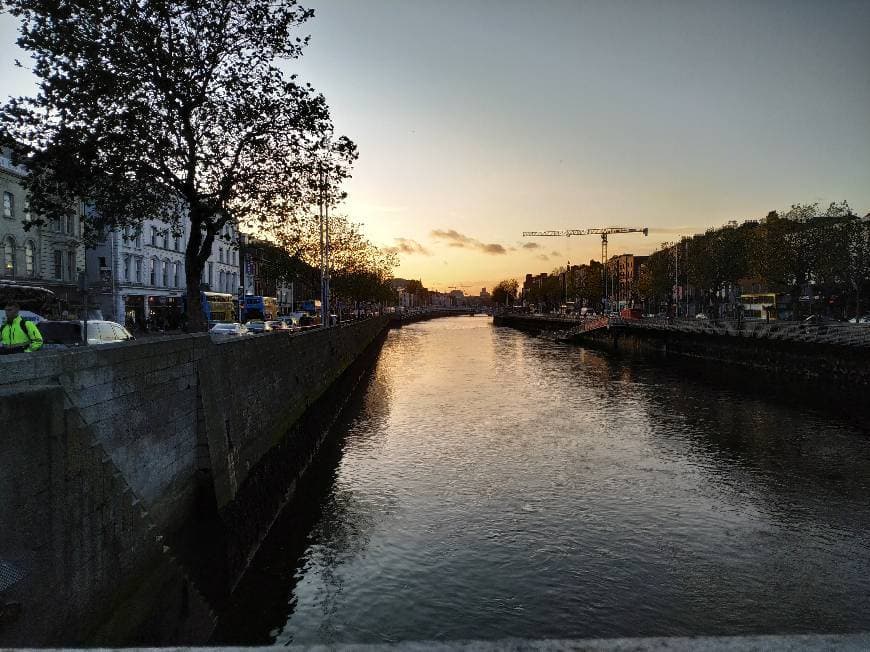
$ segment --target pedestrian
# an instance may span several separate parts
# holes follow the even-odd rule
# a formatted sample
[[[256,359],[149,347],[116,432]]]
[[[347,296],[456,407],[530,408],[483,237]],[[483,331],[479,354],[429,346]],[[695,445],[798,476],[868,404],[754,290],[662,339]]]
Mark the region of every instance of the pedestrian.
[[[6,321],[0,330],[0,347],[4,354],[27,352],[33,352],[41,348],[43,344],[42,336],[34,323],[24,319],[19,315],[20,307],[17,303],[11,302],[5,306]]]

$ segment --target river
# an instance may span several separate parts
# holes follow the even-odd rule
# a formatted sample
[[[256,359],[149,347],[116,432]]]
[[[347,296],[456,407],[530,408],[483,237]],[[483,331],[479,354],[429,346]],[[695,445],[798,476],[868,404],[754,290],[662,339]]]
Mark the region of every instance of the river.
[[[465,316],[422,322],[390,333],[374,370],[347,408],[336,433],[274,527],[221,620],[214,642],[239,644],[365,642],[432,640],[843,632],[870,630],[870,431],[799,401],[786,402],[657,361],[619,358],[606,353],[558,344],[492,325],[489,318]]]

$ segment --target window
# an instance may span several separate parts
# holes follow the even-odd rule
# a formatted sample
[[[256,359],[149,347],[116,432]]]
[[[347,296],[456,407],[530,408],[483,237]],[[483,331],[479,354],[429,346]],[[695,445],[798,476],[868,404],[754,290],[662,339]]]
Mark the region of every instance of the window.
[[[101,256],[100,258],[99,256],[99,267],[102,268],[106,268],[107,266],[106,262],[106,258]]]
[[[135,247],[139,249],[141,249],[142,245],[142,239],[141,228],[136,231],[135,236]]]
[[[224,249],[221,247],[219,247],[219,262],[223,263],[224,261]]]
[[[23,207],[23,211],[24,221],[28,223],[32,221],[32,216],[30,211],[29,200],[25,199]]]
[[[129,282],[130,280],[130,267],[131,257],[127,254],[123,259],[123,277],[124,281]]]
[[[7,218],[14,218],[14,196],[9,192],[3,192],[3,216]]]
[[[134,279],[136,283],[141,283],[142,277],[142,259],[137,257],[134,262],[135,275]]]
[[[169,287],[169,261],[163,261],[162,265],[162,269],[163,287]]]
[[[223,270],[222,269],[219,273],[219,291],[224,291],[225,287],[225,274]]]
[[[232,251],[232,262],[235,266],[237,263],[237,252],[234,248]]]
[[[158,260],[154,259],[152,262],[150,272],[150,283],[153,287],[156,283],[157,277],[157,272]]]
[[[74,216],[68,214],[65,219],[66,225],[66,229],[65,231],[67,234],[74,235]]]
[[[209,261],[208,264],[208,284],[210,288],[213,284],[214,280],[213,269],[213,262]]]
[[[174,250],[176,251],[180,251],[180,242],[181,238],[177,233],[174,237]]]
[[[234,293],[237,292],[238,288],[238,277],[237,273],[233,273],[232,276],[232,285],[230,289],[230,291]]]
[[[180,278],[181,263],[176,262],[174,265],[174,287],[181,287]]]
[[[63,280],[63,261],[62,252],[59,250],[55,250],[53,255],[54,259],[54,278],[58,280]]]
[[[167,229],[163,231],[163,247],[167,249],[169,249],[169,240],[170,236],[169,233],[169,229]]]
[[[35,244],[31,241],[25,241],[25,268],[27,276],[35,276]]]
[[[74,251],[68,251],[67,254],[67,275],[68,280],[72,281],[76,279],[76,255]]]
[[[8,276],[14,276],[15,268],[15,243],[12,237],[7,237],[3,242],[3,267],[2,274]]]
[[[157,245],[157,228],[153,226],[151,228],[151,245],[156,247]]]

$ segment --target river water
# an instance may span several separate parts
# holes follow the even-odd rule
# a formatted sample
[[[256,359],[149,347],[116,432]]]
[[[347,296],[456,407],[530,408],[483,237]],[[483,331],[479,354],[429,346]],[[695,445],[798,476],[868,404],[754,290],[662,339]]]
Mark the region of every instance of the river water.
[[[758,391],[735,387],[660,361],[618,358],[611,354],[553,343],[492,324],[487,317],[454,317],[416,324],[390,333],[370,378],[346,410],[339,430],[270,534],[219,625],[216,643],[311,643],[431,640],[844,632],[870,629],[870,434],[866,427],[805,405],[761,398]]]

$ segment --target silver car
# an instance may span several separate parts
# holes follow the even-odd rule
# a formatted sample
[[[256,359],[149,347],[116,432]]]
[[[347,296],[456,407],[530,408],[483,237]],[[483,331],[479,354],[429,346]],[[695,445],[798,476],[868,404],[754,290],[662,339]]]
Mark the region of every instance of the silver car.
[[[244,336],[249,334],[248,328],[243,324],[235,322],[221,322],[215,324],[209,331],[210,334],[215,336],[228,337]]]

